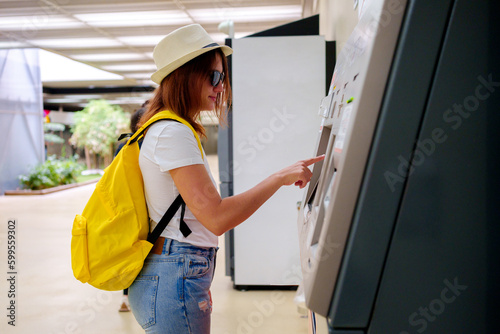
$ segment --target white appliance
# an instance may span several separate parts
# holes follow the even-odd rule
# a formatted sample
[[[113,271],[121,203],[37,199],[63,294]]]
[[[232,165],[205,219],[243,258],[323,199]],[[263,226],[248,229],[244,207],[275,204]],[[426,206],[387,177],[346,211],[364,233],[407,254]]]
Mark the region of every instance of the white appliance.
[[[234,195],[246,191],[273,173],[297,161],[311,156],[321,120],[317,113],[318,103],[325,91],[325,42],[322,36],[294,36],[290,37],[255,37],[233,40],[232,71],[233,104],[232,117],[232,164]],[[290,285],[297,286],[301,280],[298,242],[295,224],[297,213],[297,204],[303,196],[303,190],[293,186],[282,188],[252,216],[234,230],[231,242],[233,246],[234,286]]]

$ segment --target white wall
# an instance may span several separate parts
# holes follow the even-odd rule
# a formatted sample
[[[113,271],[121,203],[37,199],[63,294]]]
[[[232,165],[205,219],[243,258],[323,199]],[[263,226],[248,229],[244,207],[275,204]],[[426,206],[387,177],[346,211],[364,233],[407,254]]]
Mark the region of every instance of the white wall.
[[[319,0],[320,28],[320,35],[325,36],[326,41],[336,41],[336,53],[338,54],[346,42],[358,22],[358,9],[354,9],[354,0]],[[359,0],[359,7],[365,0]]]

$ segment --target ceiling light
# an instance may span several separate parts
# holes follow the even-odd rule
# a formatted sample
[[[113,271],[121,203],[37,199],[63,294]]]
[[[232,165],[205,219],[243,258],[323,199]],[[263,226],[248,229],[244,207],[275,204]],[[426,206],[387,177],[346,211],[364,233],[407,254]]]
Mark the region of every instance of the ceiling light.
[[[62,16],[52,15],[33,15],[29,16],[23,16],[3,17],[0,23],[0,29],[5,31],[14,30],[18,31],[21,30],[28,35],[36,35],[36,30],[53,29],[58,29],[77,28],[85,26],[85,24],[76,20]]]
[[[33,40],[29,40],[28,42],[34,45],[41,47],[59,49],[76,49],[93,47],[105,47],[120,46],[121,44],[117,41],[112,39],[106,38],[66,38],[62,39],[55,39]]]
[[[166,25],[180,25],[192,23],[192,21],[186,13],[178,10],[172,11],[150,11],[128,12],[104,13],[80,14],[75,15],[75,17],[90,24],[90,25],[100,27],[114,27],[137,26]]]
[[[22,42],[12,40],[10,41],[1,41],[0,44],[0,49],[4,49],[19,48],[24,48],[29,47],[29,45]]]
[[[149,64],[130,64],[112,65],[102,66],[102,68],[107,70],[114,71],[121,71],[125,72],[130,71],[145,71],[149,70],[154,71],[156,70],[156,66],[153,64],[147,63]]]
[[[147,56],[136,53],[105,53],[101,54],[75,54],[71,55],[71,57],[78,60],[87,61],[120,61],[148,59]]]
[[[205,23],[217,23],[226,20],[231,20],[234,22],[249,22],[270,21],[293,20],[302,18],[302,7],[300,6],[276,6],[254,7],[229,7],[213,9],[214,10],[200,9],[190,10],[189,12],[196,22]]]
[[[123,80],[122,76],[104,71],[83,63],[78,62],[57,54],[49,52],[45,50],[40,50],[39,54],[40,58],[40,65],[42,82],[67,81],[81,81],[114,80]]]
[[[155,45],[163,39],[167,34],[167,33],[165,35],[161,35],[139,36],[131,36],[117,37],[118,40],[126,44],[134,46],[153,46]]]

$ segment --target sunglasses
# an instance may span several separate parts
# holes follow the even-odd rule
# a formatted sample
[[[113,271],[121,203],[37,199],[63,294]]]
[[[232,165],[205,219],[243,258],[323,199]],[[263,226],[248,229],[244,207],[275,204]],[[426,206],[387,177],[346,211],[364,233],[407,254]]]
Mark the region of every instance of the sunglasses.
[[[213,87],[217,87],[221,81],[222,83],[223,81],[225,76],[224,73],[218,72],[220,71],[214,70],[210,75],[211,84]]]

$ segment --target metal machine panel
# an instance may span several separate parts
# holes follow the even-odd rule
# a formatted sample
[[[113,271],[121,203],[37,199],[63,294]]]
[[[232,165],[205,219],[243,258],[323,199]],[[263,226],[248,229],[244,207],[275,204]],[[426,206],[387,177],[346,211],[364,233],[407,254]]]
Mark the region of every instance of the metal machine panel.
[[[342,87],[350,101],[350,121],[343,124],[348,108],[336,113],[342,100],[328,95],[324,102],[324,128],[317,141],[317,151],[326,152],[327,158],[320,169],[316,169],[299,218],[302,264],[307,305],[317,313],[327,312],[329,333],[412,333],[497,333],[500,308],[500,268],[499,181],[500,158],[497,152],[500,142],[498,105],[500,100],[500,24],[495,15],[500,11],[500,2],[484,0],[447,0],[439,2],[408,0],[402,18],[393,47],[388,47],[387,40],[376,40],[390,25],[383,26],[372,39],[374,51],[382,44],[388,59],[379,60],[375,51],[364,57],[347,56],[352,48],[340,55],[337,69],[347,64],[344,74],[347,79],[360,69],[358,61],[365,62],[367,74],[359,88],[351,82]],[[376,72],[385,71],[387,60],[390,66],[385,79],[379,77],[380,104],[374,104],[370,113],[361,107],[373,89],[368,85],[375,76],[368,65],[373,61],[380,67]],[[360,25],[378,12],[373,6],[386,5],[382,11],[400,8],[400,1],[372,1],[361,16]],[[331,91],[346,83],[336,69]],[[347,47],[360,35],[358,26]],[[336,114],[341,121],[338,127],[335,118]],[[359,146],[361,141],[370,146]],[[358,121],[365,125],[356,127]]]
[[[307,306],[315,312],[327,317],[346,244],[358,195],[383,97],[406,5],[405,1],[398,2],[378,0],[365,3],[366,7],[355,30],[340,53],[333,76],[330,90],[325,102],[323,129],[318,142],[319,149],[326,146],[319,145],[329,138],[326,148],[326,158],[321,169],[315,167],[313,174],[320,173],[317,184],[311,183],[307,192],[301,210],[298,223],[301,252],[301,261],[304,278],[303,282]]]
[[[498,319],[500,312],[499,265],[500,261],[499,224],[498,198],[500,193],[498,171],[500,164],[498,152],[500,118],[498,114],[500,98],[500,75],[498,60],[500,55],[499,24],[493,13],[498,13],[499,5],[497,1],[478,0],[474,1],[457,0],[453,2],[432,84],[429,89],[429,98],[424,110],[424,117],[419,131],[392,238],[386,260],[368,333],[432,334],[451,333],[498,333]]]
[[[448,19],[451,1],[432,2],[409,2],[406,13],[379,117],[352,224],[342,266],[337,283],[329,315],[332,320],[332,326],[340,328],[363,328],[368,326],[395,222],[408,173],[408,168],[417,138],[440,50],[442,38]],[[421,47],[424,40],[426,47]]]

